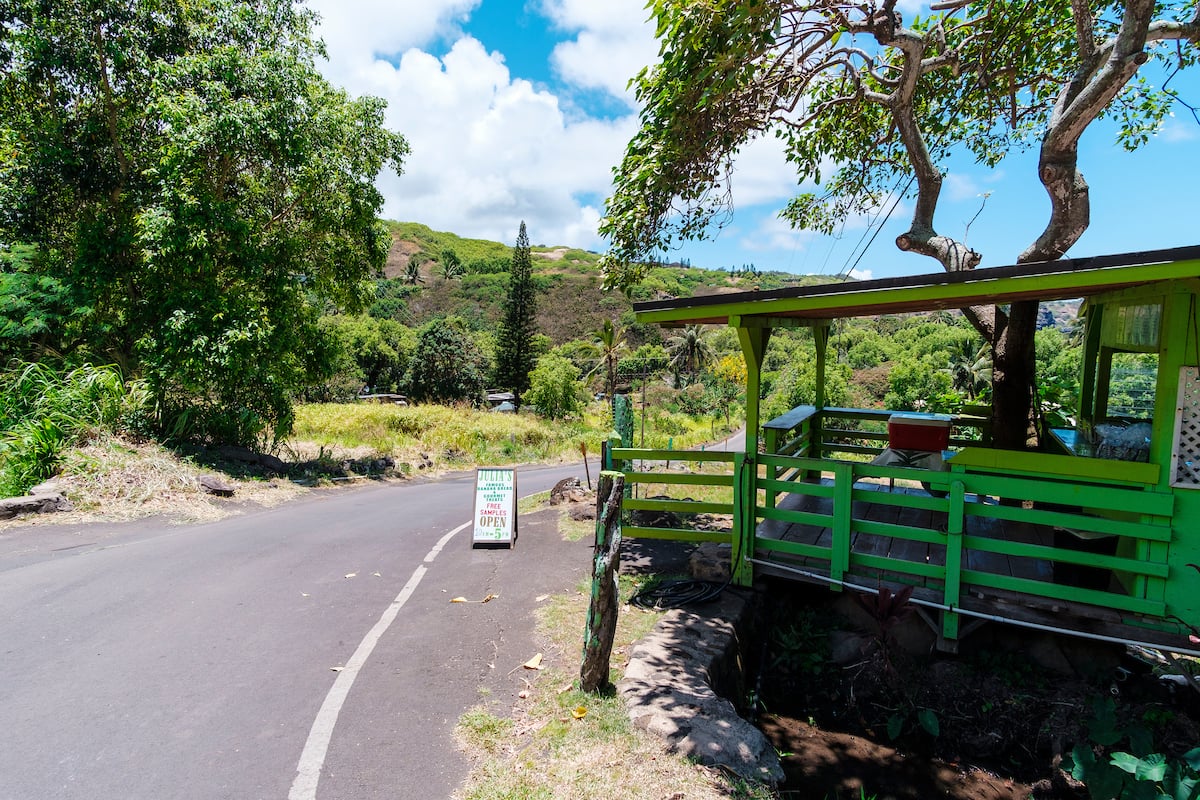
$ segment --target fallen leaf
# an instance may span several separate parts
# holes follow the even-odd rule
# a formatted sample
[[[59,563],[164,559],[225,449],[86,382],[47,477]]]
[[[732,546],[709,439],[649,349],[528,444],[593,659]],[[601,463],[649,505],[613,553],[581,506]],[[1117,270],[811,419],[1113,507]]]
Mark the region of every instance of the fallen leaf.
[[[348,579],[353,578],[357,576],[357,572],[353,572],[345,575],[344,577]]]
[[[469,602],[465,597],[459,596],[451,599],[449,602],[454,603],[465,603]]]
[[[500,596],[497,594],[489,594],[479,602],[483,603],[487,603],[494,599],[496,599]]]
[[[535,601],[538,602],[543,602],[551,596],[547,594],[536,596]]]
[[[303,592],[301,593],[302,597],[309,597],[310,595],[309,593],[305,593]]]
[[[561,694],[570,691],[574,689],[574,683],[567,683],[559,688],[558,693]]]
[[[330,668],[332,672],[333,671],[336,672],[340,672],[344,670],[346,668],[343,666],[335,666]]]
[[[517,695],[521,699],[526,699],[530,696],[530,692],[527,690],[523,690]]]
[[[524,668],[532,670],[538,670],[542,669],[542,665],[543,653],[539,653],[523,664]]]
[[[374,577],[381,577],[381,573],[379,572],[376,572],[372,573]]]
[[[584,718],[587,712],[587,708],[581,705],[572,710],[572,714],[573,718],[578,720]]]

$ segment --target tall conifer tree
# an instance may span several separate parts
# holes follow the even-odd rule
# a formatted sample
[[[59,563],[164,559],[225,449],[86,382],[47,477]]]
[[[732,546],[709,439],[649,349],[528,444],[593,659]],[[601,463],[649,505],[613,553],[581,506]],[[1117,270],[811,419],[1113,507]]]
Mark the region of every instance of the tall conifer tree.
[[[503,387],[510,387],[517,396],[518,404],[522,395],[529,387],[529,373],[535,367],[536,358],[533,349],[533,338],[536,332],[536,298],[532,275],[530,247],[525,222],[522,220],[513,255],[505,316],[500,332],[497,356],[497,379]]]

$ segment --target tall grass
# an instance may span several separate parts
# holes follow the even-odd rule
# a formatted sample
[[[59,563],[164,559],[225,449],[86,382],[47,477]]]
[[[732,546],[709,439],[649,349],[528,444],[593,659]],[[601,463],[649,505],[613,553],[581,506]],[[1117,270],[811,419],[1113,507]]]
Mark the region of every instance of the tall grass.
[[[116,367],[86,364],[63,372],[45,363],[18,364],[0,377],[0,497],[24,494],[31,487],[55,474],[66,448],[98,432],[138,427],[150,408],[149,393],[139,381],[126,384]]]
[[[603,402],[590,405],[579,420],[549,421],[529,412],[505,414],[470,409],[430,405],[407,407],[370,404],[312,404],[297,406],[292,444],[295,449],[305,442],[322,448],[365,449],[408,460],[421,453],[436,464],[455,466],[533,462],[577,458],[582,443],[591,455],[599,455],[601,444],[612,431],[611,413]],[[668,443],[678,449],[694,446],[724,435],[709,419],[697,419],[653,405],[646,409],[645,442],[647,447],[666,447]],[[634,445],[641,444],[641,410],[637,406]]]

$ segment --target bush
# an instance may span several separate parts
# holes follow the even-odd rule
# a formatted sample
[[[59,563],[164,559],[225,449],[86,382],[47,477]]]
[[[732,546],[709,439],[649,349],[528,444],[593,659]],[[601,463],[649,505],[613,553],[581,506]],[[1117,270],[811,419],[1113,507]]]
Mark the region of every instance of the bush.
[[[22,495],[32,486],[54,475],[66,448],[91,433],[103,430],[121,430],[141,433],[146,428],[150,405],[147,390],[139,381],[126,385],[116,367],[97,367],[86,364],[66,372],[60,372],[43,363],[28,363],[0,378],[0,496]]]
[[[561,355],[549,354],[539,358],[537,365],[529,376],[530,387],[525,394],[525,400],[536,408],[540,415],[553,419],[560,419],[578,414],[584,405],[583,387],[578,378],[578,370],[572,361]]]

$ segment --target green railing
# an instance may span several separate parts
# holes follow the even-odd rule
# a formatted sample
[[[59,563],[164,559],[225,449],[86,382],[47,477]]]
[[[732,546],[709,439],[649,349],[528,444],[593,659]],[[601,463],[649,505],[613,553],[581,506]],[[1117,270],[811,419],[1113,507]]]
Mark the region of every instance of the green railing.
[[[646,513],[665,512],[685,519],[698,514],[734,515],[735,464],[745,457],[740,452],[652,450],[625,448],[614,448],[609,451],[614,467],[622,471],[631,494],[623,502],[623,508],[633,520]],[[666,539],[680,541],[733,543],[733,531],[702,531],[687,527],[647,526],[627,523],[622,525],[622,536],[628,538]],[[663,497],[645,497],[646,490],[654,486]],[[691,498],[692,494],[703,495],[700,499]]]
[[[765,453],[826,458],[837,456],[873,457],[888,447],[887,420],[895,411],[871,409],[826,408],[819,410],[812,406],[800,406],[762,425]],[[983,407],[972,407],[969,413],[951,414],[950,448],[956,448],[990,443],[990,421]]]
[[[958,614],[967,587],[990,594],[1089,604],[1127,623],[1168,630],[1166,592],[1175,497],[1158,487],[1158,466],[1043,454],[999,453],[980,446],[981,417],[955,417],[950,447],[969,445],[950,460],[950,471],[875,465],[866,460],[886,446],[886,422],[889,412],[801,407],[763,426],[763,453],[753,457],[742,453],[614,448],[609,451],[612,466],[623,471],[634,495],[623,504],[630,513],[667,512],[678,516],[675,524],[625,524],[625,537],[731,543],[734,579],[751,581],[755,564],[790,565],[832,582],[892,581],[922,586],[920,595],[941,606],[944,638],[958,638]],[[1101,570],[1118,577],[1118,583],[1089,588],[1063,578],[1061,573],[1074,567]],[[689,526],[687,517],[700,513],[732,515],[732,531],[700,531]],[[792,525],[812,526],[820,535],[786,539],[783,531]],[[1096,553],[1073,544],[1100,537],[1113,546]],[[930,491],[910,491],[920,484]]]
[[[826,500],[806,505],[822,510],[787,510],[777,507],[758,508],[757,519],[777,521],[776,530],[795,523],[829,530],[818,544],[773,539],[770,524],[754,540],[755,558],[771,552],[801,557],[812,567],[820,567],[833,582],[869,570],[880,576],[939,590],[942,604],[950,610],[959,607],[964,585],[1049,599],[1087,603],[1119,612],[1161,618],[1166,614],[1164,594],[1174,495],[1087,476],[1051,472],[1008,475],[962,471],[944,472],[764,454],[759,461],[767,467],[767,475],[832,474],[832,481],[799,482],[772,477],[759,478],[756,485],[769,497],[779,494],[807,496]],[[1124,592],[1059,584],[1053,578],[1037,579],[968,564],[1005,563],[988,555],[1061,565],[1073,565],[1114,571],[1120,577]],[[1023,526],[1053,529],[1081,540],[1092,537],[1115,539],[1115,554],[1109,555],[1027,541],[1003,531],[1016,532]],[[862,479],[927,482],[936,494],[878,491],[857,486]],[[879,507],[895,507],[895,520],[880,521]],[[990,526],[995,536],[972,532]],[[918,554],[910,559],[895,554],[905,552]],[[876,515],[875,520],[860,515],[859,510]]]

